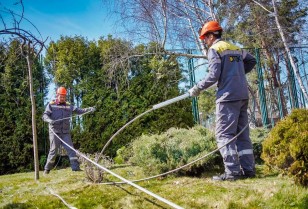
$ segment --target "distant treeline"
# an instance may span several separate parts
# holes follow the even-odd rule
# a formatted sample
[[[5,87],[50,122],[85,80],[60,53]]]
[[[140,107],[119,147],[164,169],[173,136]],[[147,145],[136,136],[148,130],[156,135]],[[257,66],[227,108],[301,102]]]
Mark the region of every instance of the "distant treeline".
[[[101,38],[97,41],[89,41],[82,37],[76,36],[74,37],[62,37],[56,42],[51,42],[47,49],[44,59],[37,59],[34,63],[34,90],[37,107],[37,121],[39,152],[40,157],[44,156],[48,150],[48,128],[41,118],[46,102],[55,98],[46,98],[48,91],[48,86],[52,78],[56,86],[64,85],[68,90],[68,101],[79,107],[95,106],[97,110],[93,113],[79,118],[72,118],[72,130],[73,142],[80,151],[87,153],[99,152],[112,135],[125,124],[138,115],[151,108],[153,105],[182,94],[184,90],[179,87],[182,77],[180,63],[172,56],[159,56],[153,54],[160,48],[155,44],[133,46],[132,43],[111,37]],[[0,96],[1,100],[0,107],[0,174],[12,173],[21,171],[32,170],[33,166],[33,156],[31,114],[31,104],[29,96],[29,85],[26,59],[20,54],[20,44],[17,40],[7,45],[2,44],[0,50],[1,55],[0,66]],[[115,139],[105,153],[114,157],[117,149],[128,144],[132,140],[144,133],[160,133],[171,127],[178,127],[185,128],[193,126],[193,119],[190,100],[184,100],[175,104],[150,113],[129,126],[119,135]]]

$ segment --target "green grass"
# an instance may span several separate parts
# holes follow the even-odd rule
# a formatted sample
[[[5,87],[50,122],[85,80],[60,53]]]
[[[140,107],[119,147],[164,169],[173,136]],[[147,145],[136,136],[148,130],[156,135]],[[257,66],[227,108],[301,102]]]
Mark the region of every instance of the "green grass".
[[[293,208],[304,209],[308,208],[308,189],[295,185],[292,179],[284,176],[271,175],[264,172],[261,166],[258,166],[258,178],[241,180],[233,182],[216,182],[211,180],[212,173],[205,173],[201,178],[189,177],[176,177],[170,176],[166,178],[146,181],[137,184],[171,201],[184,208],[195,208],[242,209],[261,208],[274,209]],[[40,208],[44,209],[53,208],[67,208],[59,198],[51,194],[49,189],[51,189],[59,195],[69,204],[79,209],[84,208],[114,208],[130,208],[134,209],[155,208],[170,208],[169,206],[140,191],[129,185],[111,185],[93,184],[86,179],[84,172],[73,172],[69,169],[63,169],[59,170],[52,170],[48,176],[43,176],[41,171],[39,181],[34,181],[34,172],[0,176],[0,208]],[[128,179],[138,179],[145,176],[140,168],[127,166],[113,169],[114,172]],[[116,179],[106,174],[103,179]]]

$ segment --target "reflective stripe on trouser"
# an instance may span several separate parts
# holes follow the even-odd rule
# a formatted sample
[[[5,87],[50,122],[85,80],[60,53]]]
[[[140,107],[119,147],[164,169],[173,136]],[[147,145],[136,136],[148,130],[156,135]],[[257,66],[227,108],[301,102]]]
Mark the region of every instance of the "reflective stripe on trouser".
[[[46,170],[51,170],[53,167],[57,153],[61,144],[65,149],[69,157],[72,170],[80,169],[79,168],[79,164],[78,159],[76,155],[75,151],[72,150],[58,139],[51,131],[49,134],[50,144],[50,148],[48,156],[47,161],[44,168]],[[73,145],[70,134],[65,134],[57,133],[58,136],[69,145],[72,147],[73,147]]]
[[[248,106],[248,100],[238,100],[240,101],[221,102],[217,103],[216,108],[216,138],[218,146],[222,146],[232,139],[239,131],[243,129],[248,122],[247,108]],[[225,169],[226,174],[237,174],[241,173],[241,168],[245,171],[254,171],[255,164],[252,149],[252,145],[251,141],[249,137],[249,127],[248,127],[239,135],[237,139],[219,150],[223,158]]]

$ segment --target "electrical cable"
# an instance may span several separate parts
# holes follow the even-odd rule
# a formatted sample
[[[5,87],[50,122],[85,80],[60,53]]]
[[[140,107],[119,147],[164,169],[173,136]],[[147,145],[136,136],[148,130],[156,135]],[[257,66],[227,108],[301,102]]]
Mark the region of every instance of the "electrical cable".
[[[174,208],[179,209],[183,209],[183,208],[168,200],[156,194],[151,192],[140,186],[128,180],[117,174],[95,162],[87,157],[87,156],[75,149],[71,146],[68,144],[62,139],[50,128],[51,132],[63,143],[68,147],[74,151],[76,152],[76,154],[90,162],[96,166],[104,171],[109,173],[114,176],[126,183],[136,188],[153,197],[165,203]]]
[[[129,184],[134,187],[167,204],[175,208],[183,208],[153,193],[149,191],[138,185],[134,184],[134,182],[138,182],[148,180],[169,174],[175,172],[196,162],[211,155],[219,150],[223,147],[229,144],[235,140],[248,126],[249,128],[249,124],[252,120],[252,118],[251,118],[243,129],[229,141],[223,145],[210,152],[203,156],[187,164],[180,167],[164,173],[162,174],[157,175],[137,180],[128,180],[124,178],[104,167],[97,163],[99,159],[99,158],[103,153],[103,152],[113,139],[117,135],[126,127],[133,122],[144,115],[154,110],[168,105],[181,100],[189,97],[189,93],[185,94],[177,97],[158,104],[153,106],[152,109],[150,109],[139,115],[132,120],[130,121],[126,124],[113,135],[105,145],[103,149],[97,159],[97,162],[95,162],[80,152],[76,150],[65,142],[50,128],[51,131],[66,145],[80,156],[87,160],[101,169],[122,180],[122,182],[109,182],[101,183],[106,185],[109,184]],[[255,99],[253,96],[253,103],[254,107],[253,110],[255,110]],[[84,113],[79,115],[80,116],[87,113],[89,113],[88,112]],[[72,117],[64,118],[66,119],[71,118],[74,116],[70,116]],[[250,87],[249,89],[248,87],[249,91],[251,91]],[[59,120],[65,120],[61,119]]]
[[[129,180],[132,182],[139,182],[152,179],[155,178],[164,176],[175,172],[191,165],[213,154],[218,151],[222,148],[226,146],[235,140],[249,125],[249,123],[247,123],[245,127],[235,136],[229,141],[221,146],[210,152],[199,158],[194,160],[189,163],[184,165],[177,168],[164,173],[153,176],[147,177],[142,179],[134,180]],[[100,183],[104,185],[117,184],[125,184],[125,182],[106,182],[104,183]]]
[[[187,93],[182,95],[166,101],[160,103],[155,105],[150,109],[144,112],[133,119],[131,120],[119,129],[107,142],[104,146],[97,159],[97,163],[98,162],[103,153],[107,147],[115,137],[116,136],[130,124],[139,118],[148,113],[152,111],[176,102],[187,98],[189,97],[189,93]]]
[[[214,150],[195,160],[189,163],[164,173],[144,178],[143,179],[131,180],[131,182],[138,182],[148,180],[166,175],[177,171],[190,165],[194,164],[194,163],[203,159],[213,154],[237,139],[237,138],[245,129],[249,127],[249,123],[253,120],[253,116],[251,113],[251,118],[243,129],[229,141]],[[158,109],[165,106],[175,102],[189,97],[189,92],[185,94],[180,96],[166,101],[153,106],[153,108],[137,116],[137,117],[130,121],[115,133],[106,144],[100,154],[101,155],[108,145],[116,135],[120,133],[120,130],[122,131],[122,130],[134,121],[149,112],[155,109]],[[255,103],[256,105],[255,97],[253,96],[251,88],[248,85],[248,89],[253,99],[253,110],[255,113]],[[107,182],[103,183],[100,183],[105,185],[116,184],[125,184],[125,182]],[[229,126],[232,125],[231,123]]]

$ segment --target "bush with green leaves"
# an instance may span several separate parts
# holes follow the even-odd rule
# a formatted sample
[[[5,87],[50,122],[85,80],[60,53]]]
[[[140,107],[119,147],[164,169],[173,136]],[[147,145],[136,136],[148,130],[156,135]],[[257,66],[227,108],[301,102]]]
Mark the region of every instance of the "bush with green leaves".
[[[159,135],[143,135],[131,143],[125,152],[121,154],[131,155],[128,158],[129,163],[142,167],[147,175],[154,175],[175,169],[201,157],[213,150],[217,147],[214,135],[208,130],[201,126],[197,126],[190,129],[185,129],[171,128],[165,132]],[[181,170],[181,174],[185,174],[196,175],[200,174],[200,171],[213,169],[218,164],[222,162],[222,161],[218,152],[193,164]],[[127,157],[123,156],[121,157],[125,158]]]
[[[258,164],[262,164],[263,162],[262,158],[261,160],[262,148],[262,144],[265,139],[268,135],[270,129],[264,128],[255,128],[250,130],[250,136],[253,146],[253,151],[256,163]]]
[[[124,147],[123,145],[121,148],[116,151],[116,157],[114,158],[114,162],[117,164],[122,164],[126,161],[125,160],[123,156],[123,153],[126,149],[125,145]]]
[[[294,109],[291,114],[277,124],[271,131],[268,136],[263,143],[263,152],[261,156],[267,165],[271,168],[275,168],[281,171],[286,174],[294,176],[295,182],[308,187],[308,118],[308,109]]]

